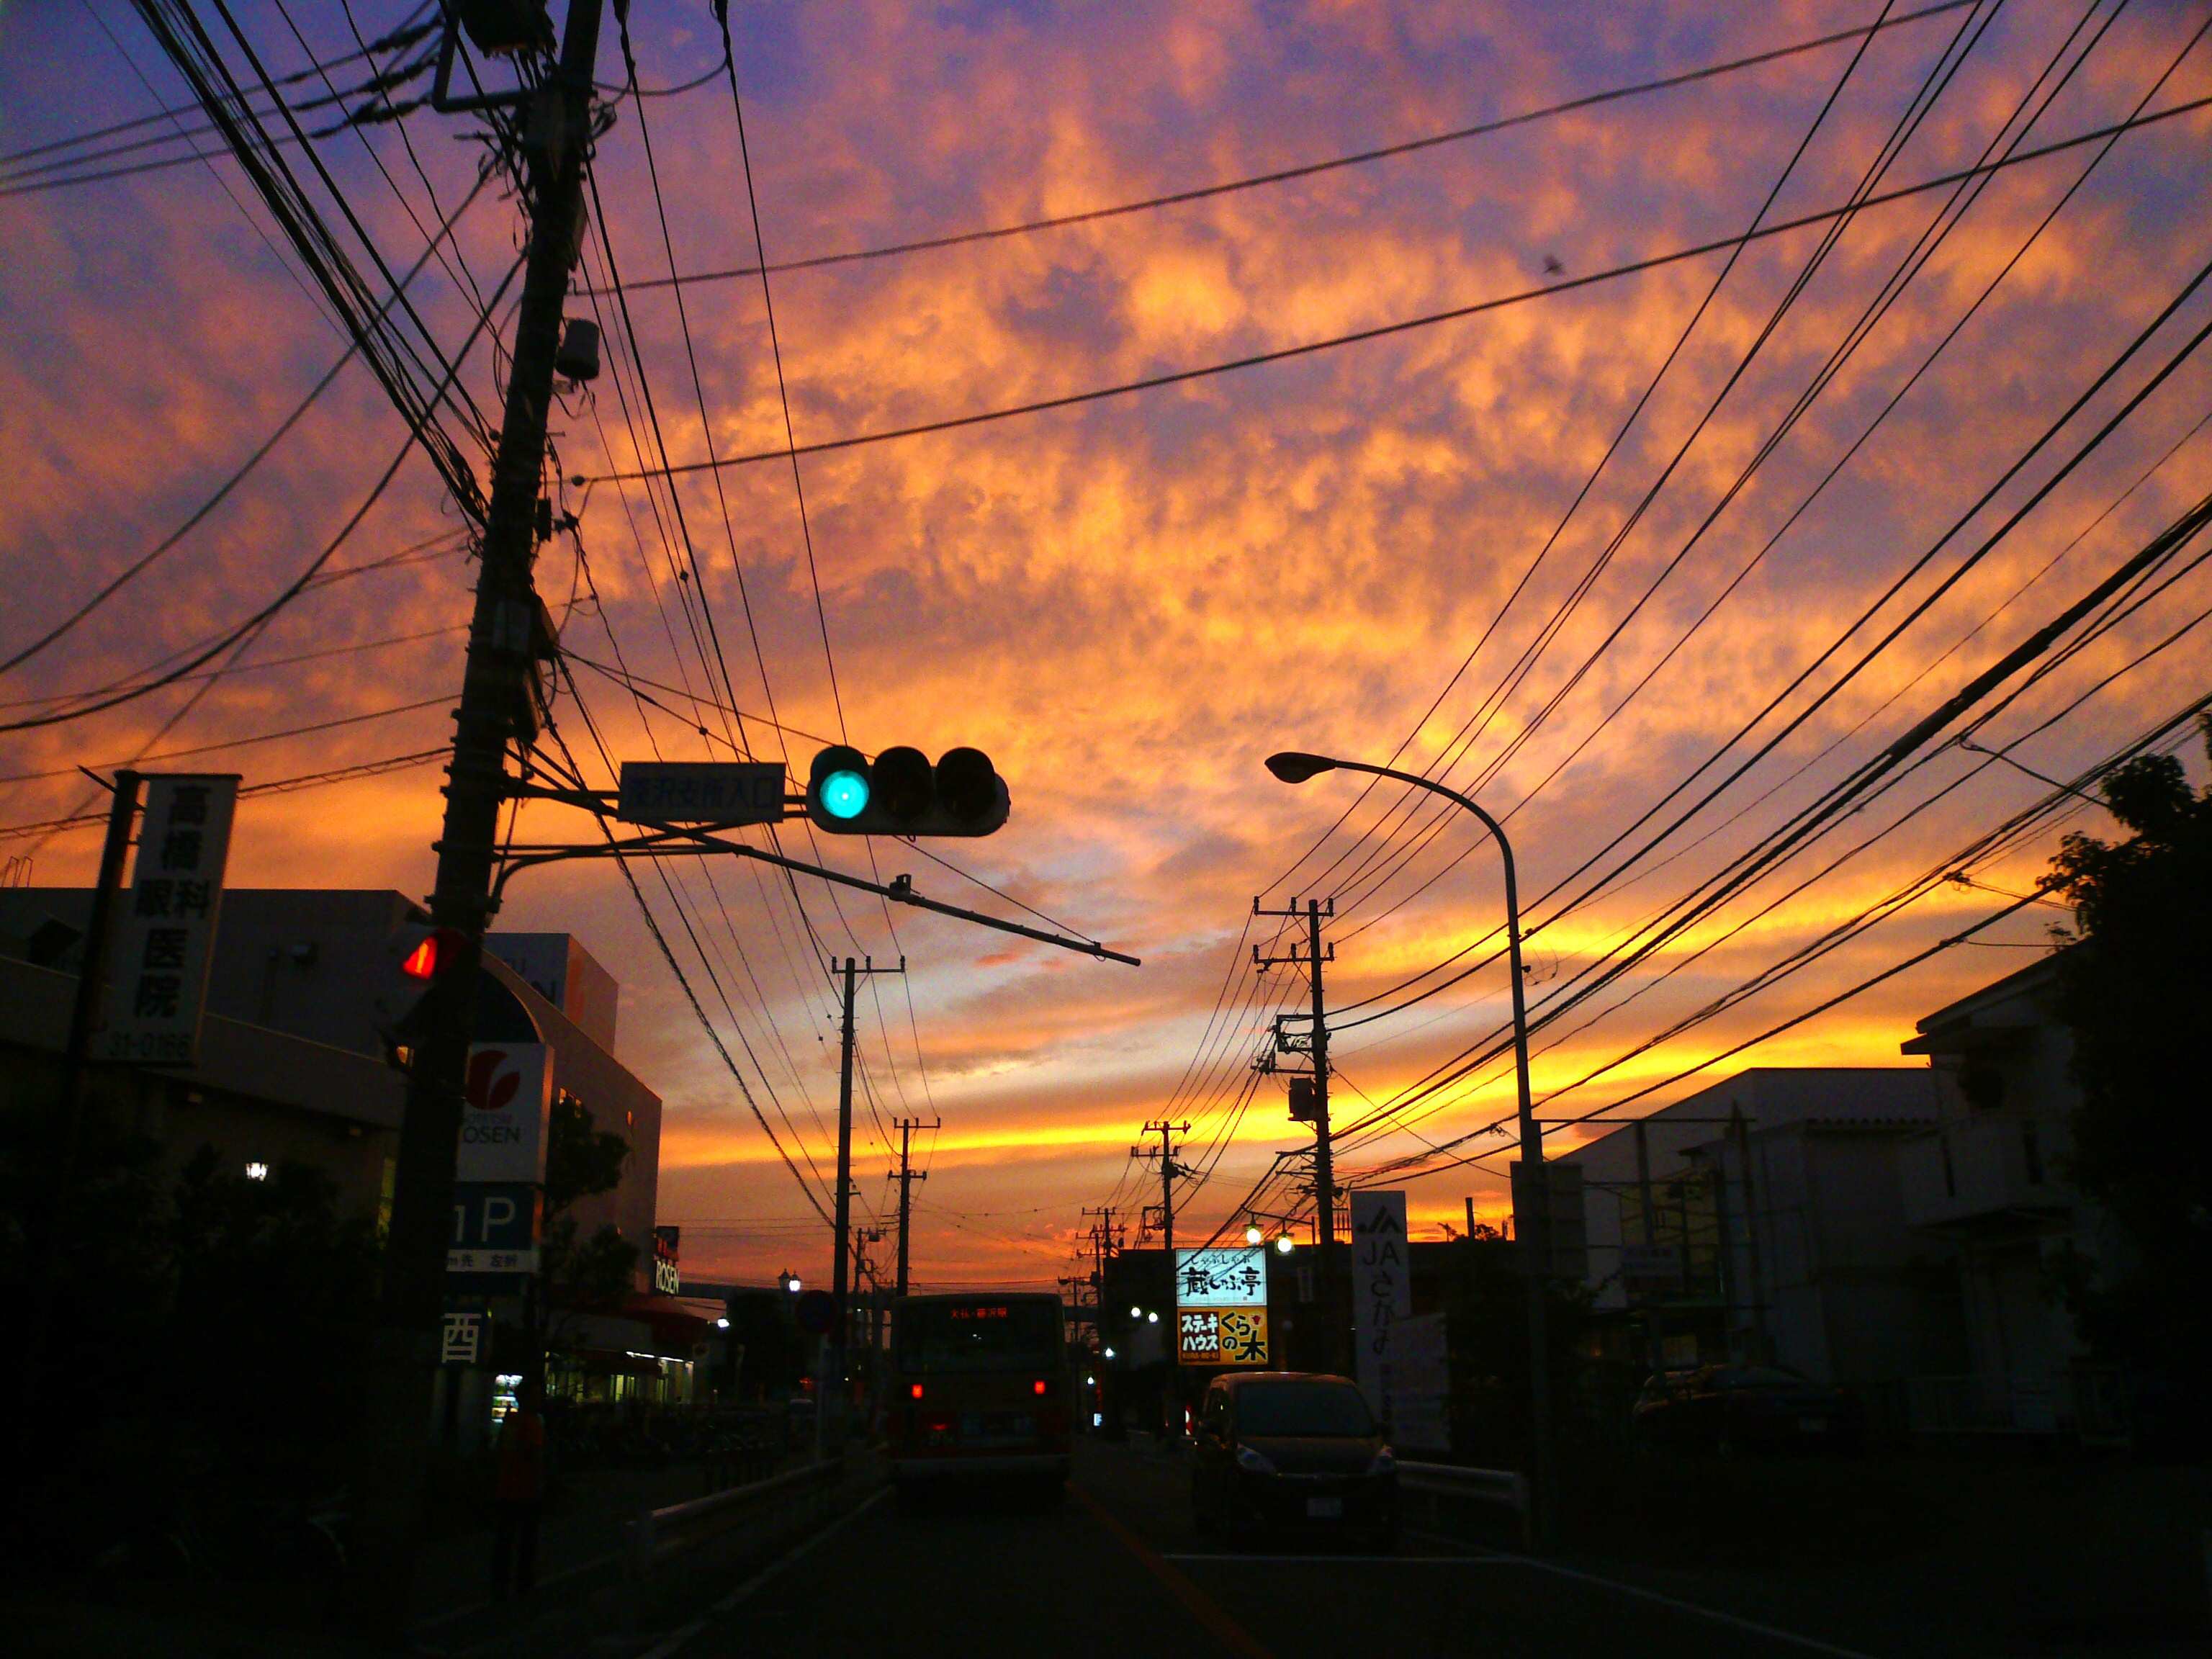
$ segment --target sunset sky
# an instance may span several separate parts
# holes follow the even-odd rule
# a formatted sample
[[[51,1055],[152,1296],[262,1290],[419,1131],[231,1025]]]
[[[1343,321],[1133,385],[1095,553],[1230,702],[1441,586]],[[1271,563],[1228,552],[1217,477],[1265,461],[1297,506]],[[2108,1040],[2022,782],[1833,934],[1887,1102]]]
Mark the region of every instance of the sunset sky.
[[[2110,821],[2064,797],[1990,845],[2065,780],[2167,726],[2209,687],[2203,538],[2170,551],[1966,707],[1799,844],[1778,838],[2212,489],[2212,361],[2186,354],[2211,320],[2211,106],[1842,218],[1832,210],[2212,94],[2204,0],[1807,3],[733,3],[736,100],[706,0],[638,0],[635,95],[611,18],[598,64],[612,120],[570,314],[604,325],[605,373],[555,410],[560,507],[538,569],[582,703],[564,689],[554,718],[595,785],[627,758],[790,757],[800,777],[823,743],[988,750],[1009,781],[1012,816],[986,840],[871,846],[785,827],[786,853],[1139,956],[1137,969],[911,911],[763,865],[633,866],[645,901],[742,1082],[665,961],[621,872],[580,864],[518,878],[501,925],[574,932],[623,984],[623,1056],[665,1100],[662,1220],[684,1224],[687,1271],[826,1277],[830,1243],[747,1101],[785,1141],[826,1206],[837,1100],[830,959],[908,964],[860,996],[861,1212],[887,1211],[896,1117],[939,1118],[917,1193],[915,1276],[923,1284],[1049,1284],[1099,1204],[1158,1200],[1130,1149],[1149,1120],[1191,1122],[1179,1236],[1198,1243],[1308,1136],[1254,1076],[1273,1014],[1305,1005],[1255,908],[1333,898],[1339,1112],[1364,1119],[1462,1054],[1487,1053],[1507,1017],[1496,849],[1471,819],[1344,775],[1276,783],[1261,762],[1285,747],[1427,769],[1509,817],[1528,928],[1540,1108],[1643,1110],[1747,1065],[1893,1064],[1916,1016],[2031,960],[2058,910],[2033,905],[1709,1071],[1682,1075],[1963,930],[2030,890],[2066,830]],[[0,658],[15,657],[193,518],[305,403],[296,424],[169,549],[79,624],[0,678],[1,725],[195,656],[269,603],[342,532],[409,441],[243,170],[133,9],[111,0],[0,3]],[[473,566],[461,520],[418,448],[317,581],[197,676],[95,715],[0,732],[1,848],[44,884],[89,879],[96,791],[75,769],[142,760],[238,770],[248,786],[359,769],[240,803],[229,879],[235,884],[428,887]],[[232,6],[254,56],[301,114],[282,156],[380,304],[451,214],[456,225],[407,289],[426,362],[470,337],[520,249],[520,205],[498,177],[477,193],[480,121],[415,109],[349,125],[370,64],[339,5]],[[1406,1185],[1418,1222],[1505,1210],[1502,1136],[1432,1153],[1512,1105],[1498,1058],[1346,1139],[1344,1179]],[[464,361],[441,425],[481,480],[513,288]],[[1568,1010],[1671,909],[1764,849],[1787,854]],[[1273,360],[952,429],[800,450],[1312,347]],[[1300,168],[1248,189],[828,264],[805,262],[1141,203]],[[553,806],[520,815],[524,841],[592,837],[590,821]],[[406,23],[413,0],[352,0],[361,40]],[[1537,118],[1321,170],[1316,165],[1515,117]],[[241,84],[257,84],[245,45],[197,7]]]

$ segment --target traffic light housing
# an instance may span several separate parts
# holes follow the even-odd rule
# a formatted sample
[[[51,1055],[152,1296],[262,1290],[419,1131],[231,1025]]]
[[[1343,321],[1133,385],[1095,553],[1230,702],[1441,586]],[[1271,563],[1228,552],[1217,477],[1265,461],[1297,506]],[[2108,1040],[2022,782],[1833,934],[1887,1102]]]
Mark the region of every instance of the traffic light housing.
[[[860,750],[838,744],[818,752],[811,765],[805,799],[807,816],[817,827],[830,834],[903,836],[981,836],[1003,827],[1010,811],[1010,793],[986,753],[967,746],[950,750],[933,765],[922,750],[904,745],[885,749],[871,762]]]

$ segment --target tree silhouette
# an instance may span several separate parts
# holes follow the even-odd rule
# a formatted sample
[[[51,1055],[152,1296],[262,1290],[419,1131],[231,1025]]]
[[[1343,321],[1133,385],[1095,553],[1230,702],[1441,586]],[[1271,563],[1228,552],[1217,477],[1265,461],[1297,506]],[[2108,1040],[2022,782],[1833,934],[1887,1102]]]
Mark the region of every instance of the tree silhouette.
[[[2200,1386],[2212,1353],[2212,1308],[2204,1293],[2212,1266],[2212,1112],[2207,1112],[2207,1042],[2212,1036],[2212,790],[2193,793],[2179,759],[2144,755],[2113,772],[2103,796],[2130,836],[2111,842],[2082,834],[2069,835],[2052,866],[2052,885],[2075,908],[2074,946],[2060,957],[2060,1012],[2075,1036],[2074,1076],[2082,1095],[2075,1119],[2074,1176],[2081,1191],[2108,1214],[2118,1237],[2075,1289],[2085,1333],[2100,1353],[2131,1363],[2154,1392]],[[2200,728],[2212,752],[2212,720],[2200,715]]]

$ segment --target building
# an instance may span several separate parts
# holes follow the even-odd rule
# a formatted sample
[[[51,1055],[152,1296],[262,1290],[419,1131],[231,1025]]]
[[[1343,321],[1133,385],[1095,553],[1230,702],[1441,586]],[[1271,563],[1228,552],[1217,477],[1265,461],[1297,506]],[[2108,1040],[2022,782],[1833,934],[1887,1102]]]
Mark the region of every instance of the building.
[[[2063,1269],[2101,1254],[2103,1219],[2067,1179],[2072,1118],[2081,1097],[2069,1073],[2073,1038],[2055,1012],[2060,960],[2048,956],[1920,1019],[1902,1052],[1923,1056],[1943,1082],[1938,1122],[1910,1143],[1904,1165],[1904,1222],[1915,1236],[1946,1255],[1964,1346],[1958,1369],[1915,1377],[1911,1401],[1914,1426],[1932,1431],[2069,1433],[2093,1439],[2118,1436],[2123,1419],[2117,1371],[2091,1364],[2059,1291]]]
[[[1753,1068],[1558,1157],[1583,1171],[1589,1287],[1606,1356],[1625,1366],[1657,1370],[1728,1360],[1778,1363],[1824,1383],[1894,1392],[1908,1378],[1955,1363],[1960,1351],[1955,1313],[1948,1305],[1948,1249],[1906,1226],[1905,1164],[1941,1117],[1941,1085],[1923,1070],[1899,1068]]]
[[[402,893],[384,890],[228,889],[222,893],[198,1064],[191,1067],[94,1067],[98,1096],[162,1146],[164,1187],[203,1146],[241,1173],[291,1160],[319,1168],[336,1182],[342,1214],[381,1219],[388,1214],[405,1090],[401,1020],[422,988],[399,970],[403,958],[424,935],[426,915]],[[597,1398],[689,1399],[702,1333],[713,1326],[702,1310],[653,1295],[661,1099],[614,1055],[620,987],[569,934],[494,934],[488,939],[476,1033],[478,1042],[547,1045],[555,1091],[586,1106],[598,1129],[619,1135],[629,1149],[617,1188],[579,1200],[570,1212],[581,1238],[612,1225],[640,1252],[627,1302],[570,1319],[566,1369],[575,1393]],[[33,1110],[58,1098],[63,1054],[92,897],[88,889],[0,889],[0,1103]],[[487,1372],[449,1419],[461,1424],[483,1419],[495,1373]]]

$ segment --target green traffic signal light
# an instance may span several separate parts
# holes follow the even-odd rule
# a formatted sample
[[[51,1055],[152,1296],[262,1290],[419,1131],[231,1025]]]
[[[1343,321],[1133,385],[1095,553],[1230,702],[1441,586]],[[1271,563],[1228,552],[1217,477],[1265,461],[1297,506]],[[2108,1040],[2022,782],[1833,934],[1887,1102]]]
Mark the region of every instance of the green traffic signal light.
[[[872,794],[869,781],[864,774],[850,769],[840,769],[831,773],[823,781],[819,793],[823,809],[836,817],[847,820],[856,818],[866,810]]]
[[[903,744],[884,749],[872,763],[858,748],[840,744],[819,751],[811,766],[806,799],[807,814],[819,830],[836,834],[902,836],[976,836],[993,833],[1006,823],[1011,801],[1006,787],[986,753],[970,747],[951,750],[933,765],[923,751]]]

